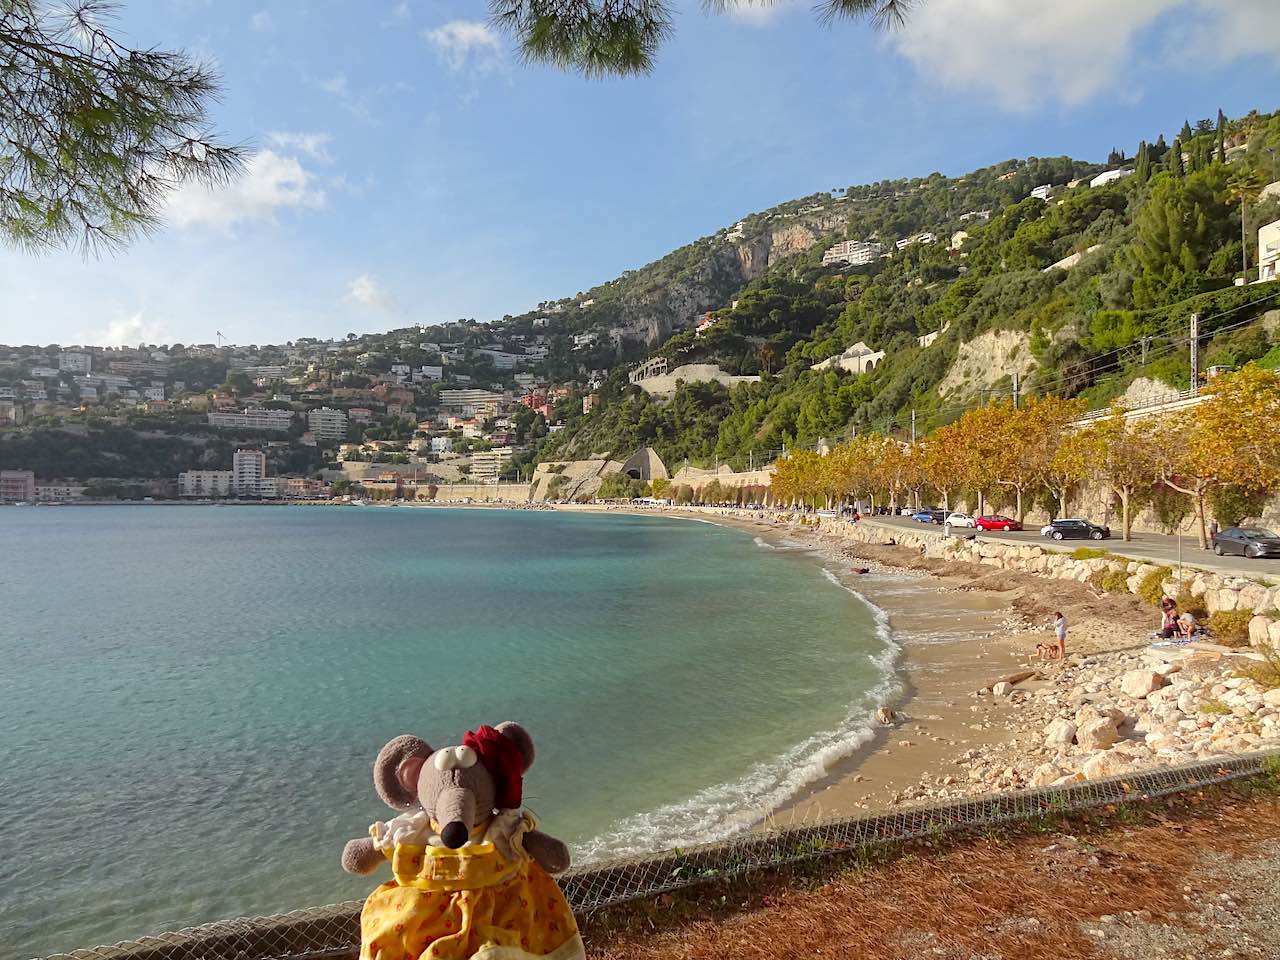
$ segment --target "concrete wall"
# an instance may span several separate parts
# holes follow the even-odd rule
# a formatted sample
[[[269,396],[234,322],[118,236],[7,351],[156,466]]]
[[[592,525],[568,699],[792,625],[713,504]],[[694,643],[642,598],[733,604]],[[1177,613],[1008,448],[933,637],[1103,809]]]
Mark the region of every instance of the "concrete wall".
[[[529,501],[531,489],[531,484],[440,484],[433,502],[459,502],[469,499],[475,502],[501,502],[524,503]],[[419,500],[428,500],[425,487],[419,493]]]

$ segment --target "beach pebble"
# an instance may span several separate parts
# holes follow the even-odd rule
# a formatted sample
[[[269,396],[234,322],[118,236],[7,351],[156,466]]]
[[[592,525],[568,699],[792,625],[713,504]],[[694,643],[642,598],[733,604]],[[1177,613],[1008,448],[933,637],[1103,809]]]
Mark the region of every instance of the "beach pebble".
[[[877,722],[883,725],[891,725],[896,719],[896,713],[892,708],[882,705],[876,710],[876,718]]]

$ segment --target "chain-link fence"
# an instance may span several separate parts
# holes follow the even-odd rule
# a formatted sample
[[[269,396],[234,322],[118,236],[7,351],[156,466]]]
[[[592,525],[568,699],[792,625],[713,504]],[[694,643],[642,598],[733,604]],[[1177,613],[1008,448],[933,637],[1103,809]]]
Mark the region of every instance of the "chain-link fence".
[[[1160,797],[1254,775],[1280,765],[1280,752],[1265,752],[1170,768],[1154,769],[1096,781],[1081,781],[1058,787],[994,794],[942,804],[906,806],[885,813],[757,831],[728,841],[669,852],[658,856],[629,858],[567,872],[559,881],[575,912],[581,913],[709,881],[815,858],[844,855],[895,842]],[[57,955],[47,960],[343,960],[358,955],[360,900],[273,916],[222,921],[161,935]]]

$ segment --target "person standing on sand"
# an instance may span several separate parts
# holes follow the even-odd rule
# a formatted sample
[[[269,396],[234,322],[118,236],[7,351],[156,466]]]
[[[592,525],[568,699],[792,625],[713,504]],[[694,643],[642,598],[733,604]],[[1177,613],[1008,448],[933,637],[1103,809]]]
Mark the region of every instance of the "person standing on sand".
[[[1056,639],[1056,651],[1054,655],[1054,659],[1065,660],[1065,645],[1067,629],[1066,617],[1060,612],[1055,612],[1054,628]]]

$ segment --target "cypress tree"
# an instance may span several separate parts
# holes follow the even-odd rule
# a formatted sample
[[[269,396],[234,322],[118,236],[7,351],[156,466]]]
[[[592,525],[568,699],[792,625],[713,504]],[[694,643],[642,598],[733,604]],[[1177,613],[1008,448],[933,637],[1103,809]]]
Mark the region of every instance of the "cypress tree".
[[[1177,178],[1182,179],[1185,175],[1184,165],[1182,157],[1183,149],[1183,143],[1181,138],[1177,138],[1174,142],[1171,152],[1169,167],[1171,171]]]
[[[1151,159],[1148,145],[1144,139],[1140,142],[1135,163],[1135,176],[1139,183],[1144,183],[1149,180],[1151,171]]]
[[[1222,164],[1226,164],[1225,141],[1225,133],[1223,128],[1219,127],[1216,136],[1216,143],[1215,158],[1218,163]]]
[[[1184,120],[1184,125],[1177,139],[1181,140],[1185,144],[1189,142],[1193,136],[1193,132],[1188,120]]]
[[[1169,149],[1163,134],[1160,134],[1152,149],[1151,158],[1154,162],[1159,162],[1163,160]]]

